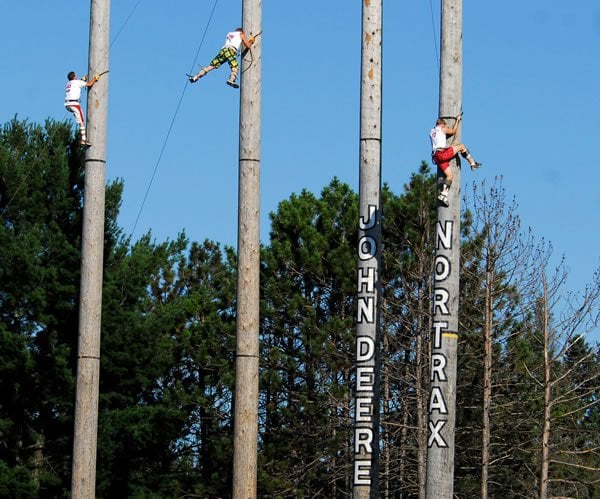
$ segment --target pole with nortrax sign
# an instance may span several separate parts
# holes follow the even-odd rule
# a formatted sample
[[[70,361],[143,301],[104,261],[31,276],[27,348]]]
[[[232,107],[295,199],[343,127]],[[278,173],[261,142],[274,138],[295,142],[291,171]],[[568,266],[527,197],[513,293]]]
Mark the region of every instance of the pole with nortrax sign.
[[[381,245],[381,108],[382,12],[382,0],[373,0],[362,4],[362,52],[361,75],[360,138],[359,227],[357,293],[356,382],[355,404],[353,498],[378,498],[380,377],[380,284],[379,280]]]
[[[459,299],[460,227],[461,173],[458,155],[450,163],[449,168],[453,168],[454,179],[448,195],[449,206],[438,204],[435,243],[433,307],[433,325],[431,333],[430,395],[428,404],[429,426],[426,491],[427,497],[439,499],[452,499],[454,471],[457,359]],[[462,97],[462,0],[442,0],[440,90],[439,115],[445,117],[460,115]],[[460,142],[460,129],[452,139],[456,143]]]

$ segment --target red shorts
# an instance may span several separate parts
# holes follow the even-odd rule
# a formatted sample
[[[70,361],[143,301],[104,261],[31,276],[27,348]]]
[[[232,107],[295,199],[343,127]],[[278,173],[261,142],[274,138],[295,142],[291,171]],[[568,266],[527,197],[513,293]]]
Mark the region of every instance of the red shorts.
[[[438,150],[432,155],[432,159],[441,170],[444,171],[449,167],[449,162],[455,155],[454,151],[452,146],[446,148]]]

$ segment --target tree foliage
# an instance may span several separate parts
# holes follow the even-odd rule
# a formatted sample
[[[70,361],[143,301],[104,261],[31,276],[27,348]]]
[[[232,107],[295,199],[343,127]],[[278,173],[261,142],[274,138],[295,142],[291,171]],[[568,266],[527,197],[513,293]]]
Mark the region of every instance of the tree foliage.
[[[462,216],[460,327],[456,420],[455,493],[461,497],[493,496],[528,497],[539,495],[594,497],[598,494],[600,414],[599,398],[600,356],[585,334],[598,328],[598,278],[578,297],[561,292],[562,272],[549,279],[551,293],[542,294],[540,272],[552,263],[550,246],[521,231],[516,205],[506,202],[501,183],[475,188],[472,203]],[[185,234],[157,243],[149,232],[135,242],[124,236],[117,222],[123,186],[119,180],[106,186],[105,237],[97,485],[97,497],[229,497],[232,477],[236,296],[236,259],[234,250],[212,241],[190,242]],[[83,157],[69,125],[47,121],[42,127],[14,119],[0,130],[0,497],[61,497],[69,495],[77,348],[81,227],[83,200]],[[352,493],[352,436],[358,219],[358,197],[349,186],[335,178],[317,195],[305,190],[282,201],[271,216],[271,236],[261,251],[261,299],[258,488],[261,497],[349,497]],[[381,438],[380,489],[386,497],[424,497],[425,486],[433,250],[435,219],[435,177],[424,162],[399,194],[384,185],[383,194]]]

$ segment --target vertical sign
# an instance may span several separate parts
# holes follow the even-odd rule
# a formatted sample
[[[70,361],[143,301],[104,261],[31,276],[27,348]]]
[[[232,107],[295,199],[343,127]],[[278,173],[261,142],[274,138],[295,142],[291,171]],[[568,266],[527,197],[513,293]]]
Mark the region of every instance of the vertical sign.
[[[377,480],[379,449],[378,429],[379,425],[379,315],[378,311],[379,299],[379,269],[380,235],[379,210],[377,205],[366,205],[366,215],[361,215],[359,219],[358,267],[357,288],[358,295],[357,310],[356,366],[355,425],[354,438],[354,497],[370,497],[377,489]]]
[[[458,284],[458,261],[454,261],[454,256],[460,254],[457,248],[459,228],[452,219],[443,219],[438,211],[438,221],[436,227],[436,254],[434,264],[433,310],[434,316],[431,337],[430,390],[428,406],[428,424],[427,497],[452,498],[454,465],[454,433],[456,388],[457,326],[458,290],[454,283]]]

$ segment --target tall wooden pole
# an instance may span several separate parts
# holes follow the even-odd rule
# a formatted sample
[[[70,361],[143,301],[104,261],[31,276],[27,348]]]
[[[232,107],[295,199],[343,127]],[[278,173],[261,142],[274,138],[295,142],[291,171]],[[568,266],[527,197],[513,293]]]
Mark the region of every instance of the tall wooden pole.
[[[87,123],[88,139],[93,145],[86,151],[82,242],[78,357],[72,473],[72,498],[90,498],[95,496],[98,406],[103,265],[105,200],[106,133],[108,96],[108,75],[104,75],[89,91],[87,105]],[[92,0],[90,19],[89,72],[90,78],[108,69],[110,0]]]
[[[380,265],[381,243],[381,130],[382,98],[382,0],[373,0],[362,4],[362,38],[360,136],[359,229],[357,294],[356,381],[355,405],[353,498],[378,498],[380,401]]]
[[[434,276],[433,321],[430,374],[429,425],[426,496],[438,499],[451,499],[453,495],[455,436],[457,354],[459,312],[460,218],[461,182],[460,159],[456,158],[450,164],[455,177],[448,196],[449,207],[438,205],[437,216]],[[462,0],[442,0],[441,25],[441,57],[439,103],[439,115],[445,117],[460,115],[462,100]],[[460,142],[460,130],[453,138],[453,143]]]
[[[260,160],[261,44],[260,36],[252,48],[242,60],[240,111],[238,227],[238,262],[236,371],[234,419],[233,497],[240,499],[255,498],[257,493],[257,464],[259,361],[259,285],[260,263],[259,217],[260,201]],[[252,36],[261,32],[262,0],[243,0],[243,28],[246,34]]]

